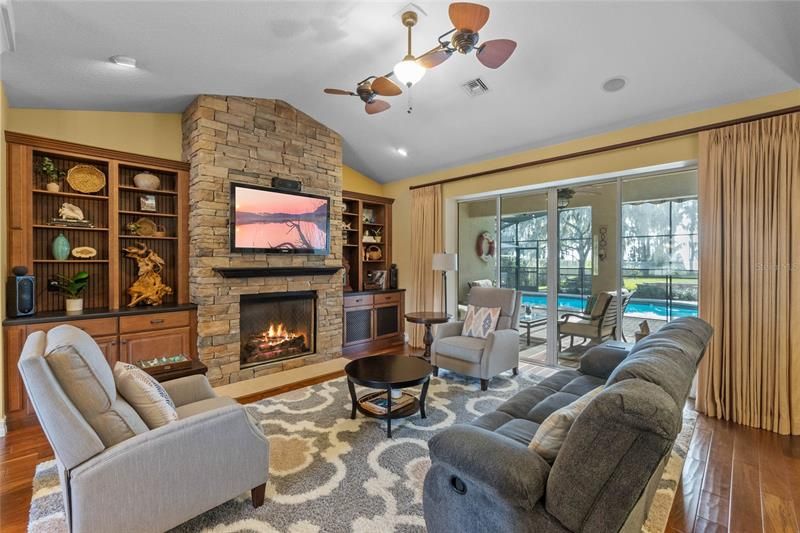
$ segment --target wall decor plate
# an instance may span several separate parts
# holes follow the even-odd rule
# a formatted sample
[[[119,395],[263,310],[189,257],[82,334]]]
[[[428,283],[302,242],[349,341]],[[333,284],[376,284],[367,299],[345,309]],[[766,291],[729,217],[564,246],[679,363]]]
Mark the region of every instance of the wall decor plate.
[[[77,165],[69,169],[66,180],[70,187],[79,192],[88,194],[97,192],[103,189],[106,184],[106,177],[104,173],[95,167],[90,165]]]
[[[72,256],[76,258],[83,259],[90,259],[96,257],[97,251],[95,248],[87,246],[82,246],[72,249]]]
[[[143,216],[134,222],[138,227],[137,234],[141,236],[151,236],[155,234],[158,229],[157,224],[152,220]]]

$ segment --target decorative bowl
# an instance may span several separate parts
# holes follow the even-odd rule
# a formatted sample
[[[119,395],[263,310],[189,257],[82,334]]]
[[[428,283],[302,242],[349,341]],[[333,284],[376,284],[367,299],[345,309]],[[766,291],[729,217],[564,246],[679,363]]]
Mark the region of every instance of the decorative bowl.
[[[159,189],[160,185],[160,179],[156,176],[148,172],[141,172],[143,173],[136,174],[133,179],[134,184],[137,188],[147,190],[155,190]]]
[[[94,166],[80,164],[69,169],[66,180],[70,187],[78,192],[88,194],[95,193],[103,189],[106,184],[106,178],[105,174]]]

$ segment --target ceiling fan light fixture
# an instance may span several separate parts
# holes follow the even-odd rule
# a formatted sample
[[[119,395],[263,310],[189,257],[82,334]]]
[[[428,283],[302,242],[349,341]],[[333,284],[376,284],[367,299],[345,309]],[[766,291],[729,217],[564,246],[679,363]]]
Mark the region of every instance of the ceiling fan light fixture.
[[[423,77],[426,70],[424,67],[417,63],[413,55],[409,54],[404,57],[404,59],[396,64],[393,71],[399,81],[408,87],[410,87],[420,81]]]

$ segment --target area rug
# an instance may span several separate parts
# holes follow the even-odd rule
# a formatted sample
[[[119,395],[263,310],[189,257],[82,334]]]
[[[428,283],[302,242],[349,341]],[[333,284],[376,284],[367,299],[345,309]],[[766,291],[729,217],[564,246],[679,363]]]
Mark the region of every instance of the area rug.
[[[521,389],[541,381],[555,370],[533,365],[522,365],[518,377],[503,376],[492,379],[488,392],[480,392],[479,381],[444,372],[430,383],[426,404],[427,418],[423,421],[418,415],[393,422],[393,439],[386,439],[385,422],[359,415],[354,421],[350,419],[350,401],[345,379],[341,378],[267,399],[247,406],[270,440],[270,475],[265,503],[260,509],[252,509],[248,492],[176,528],[176,532],[226,533],[243,531],[304,533],[367,532],[423,532],[425,528],[422,510],[422,483],[429,466],[427,442],[436,432],[455,423],[468,422],[496,407]],[[38,465],[34,479],[28,530],[33,533],[45,533],[66,531],[58,477],[53,460]],[[663,531],[682,464],[687,446],[678,444],[666,472],[672,475],[663,481],[658,494],[660,512],[648,522],[648,533]],[[688,443],[690,432],[677,440]]]

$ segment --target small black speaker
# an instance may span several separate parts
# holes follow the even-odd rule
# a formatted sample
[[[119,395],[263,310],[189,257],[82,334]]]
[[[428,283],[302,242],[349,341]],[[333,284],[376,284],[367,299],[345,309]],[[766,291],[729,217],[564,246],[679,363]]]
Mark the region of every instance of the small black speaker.
[[[285,190],[299,192],[302,190],[302,185],[300,181],[274,177],[272,180],[272,187]]]
[[[18,266],[11,269],[14,275],[9,277],[7,281],[6,299],[7,301],[7,316],[12,317],[29,316],[35,313],[35,277],[27,274],[27,268],[23,266]]]
[[[391,264],[389,272],[389,289],[397,289],[399,285],[398,270],[396,264]]]

